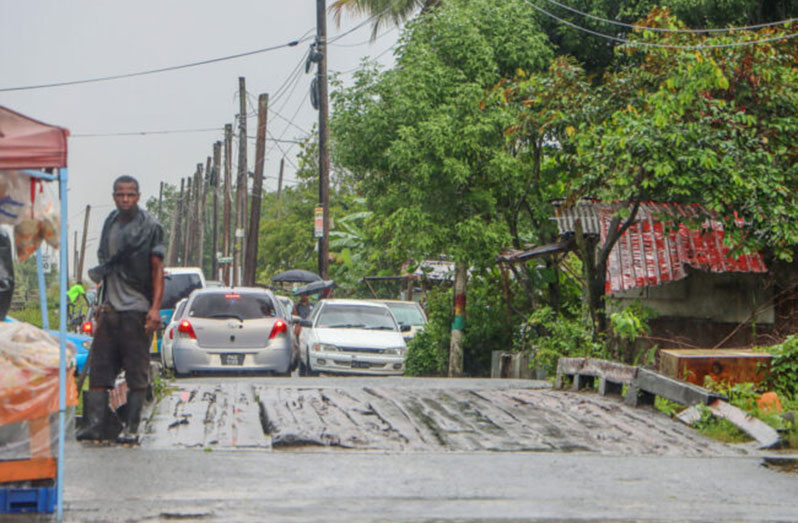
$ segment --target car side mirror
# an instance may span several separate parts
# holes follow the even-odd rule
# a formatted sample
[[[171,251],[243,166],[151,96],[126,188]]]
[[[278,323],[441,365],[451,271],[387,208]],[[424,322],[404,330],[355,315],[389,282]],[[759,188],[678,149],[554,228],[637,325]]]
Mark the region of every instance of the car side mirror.
[[[307,319],[301,319],[299,323],[302,327],[312,327],[312,321]]]
[[[302,320],[301,316],[296,315],[292,315],[290,318],[290,322],[293,324],[300,324]]]
[[[407,332],[411,331],[411,325],[405,324],[401,324],[400,327],[400,331],[403,332]]]

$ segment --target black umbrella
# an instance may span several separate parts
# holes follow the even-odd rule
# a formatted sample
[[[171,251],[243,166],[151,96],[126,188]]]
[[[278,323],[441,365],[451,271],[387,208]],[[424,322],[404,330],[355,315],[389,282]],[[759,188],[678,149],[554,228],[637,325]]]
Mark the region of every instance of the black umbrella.
[[[322,280],[322,278],[316,274],[309,271],[298,269],[294,269],[280,273],[272,278],[272,282],[293,282],[308,283]]]
[[[322,292],[322,291],[335,288],[338,286],[331,280],[326,280],[324,281],[316,281],[294,290],[293,294],[297,296],[308,295]]]

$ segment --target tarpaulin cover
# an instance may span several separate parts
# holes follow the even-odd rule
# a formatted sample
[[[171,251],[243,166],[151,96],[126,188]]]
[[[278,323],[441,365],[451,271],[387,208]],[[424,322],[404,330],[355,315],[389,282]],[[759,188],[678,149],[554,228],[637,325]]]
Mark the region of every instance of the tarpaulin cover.
[[[46,124],[24,116],[0,105],[0,170],[7,169],[41,169],[67,167],[67,139],[69,131],[63,128]]]
[[[0,459],[19,459],[17,449],[23,448],[32,454],[40,454],[43,449],[33,448],[34,441],[43,446],[51,445],[57,435],[49,432],[50,423],[40,423],[59,411],[59,342],[47,332],[32,325],[21,322],[1,322],[0,330],[0,432],[3,436],[0,446]],[[75,364],[73,347],[69,347],[67,365],[66,406],[77,405],[77,392],[73,374]],[[37,434],[32,431],[38,426],[48,434]]]
[[[620,238],[614,247],[608,259],[606,288],[607,293],[661,284],[682,279],[687,276],[685,265],[704,271],[717,273],[734,272],[763,273],[767,271],[762,256],[758,253],[743,255],[733,258],[728,254],[731,249],[723,243],[724,234],[723,225],[718,221],[711,219],[711,214],[698,204],[671,204],[650,202],[641,204],[636,221]],[[599,217],[602,241],[606,238],[614,209],[605,205],[596,205],[596,211]],[[691,228],[683,221],[699,221],[700,228]]]

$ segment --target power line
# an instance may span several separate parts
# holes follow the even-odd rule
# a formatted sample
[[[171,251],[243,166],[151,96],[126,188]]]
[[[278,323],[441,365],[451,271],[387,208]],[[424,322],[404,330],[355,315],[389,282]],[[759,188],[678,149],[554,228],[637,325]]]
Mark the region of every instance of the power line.
[[[332,45],[331,46],[348,48],[357,47],[367,44],[370,44],[375,42],[384,36],[396,30],[396,28],[392,27],[379,35],[372,39],[365,40],[354,44],[348,44],[332,43],[328,45]]]
[[[117,75],[113,75],[80,80],[70,81],[24,86],[0,88],[0,92],[6,92],[39,89],[84,84],[108,81],[160,73],[195,67],[244,57],[276,50],[287,47],[293,47],[308,39],[306,35],[305,37],[282,44],[259,49],[216,58],[174,66]]]
[[[744,41],[726,44],[709,44],[687,45],[662,44],[647,42],[630,40],[623,38],[609,35],[588,29],[561,18],[541,8],[530,0],[523,0],[529,5],[538,11],[551,18],[580,31],[602,38],[627,44],[664,49],[693,50],[709,49],[728,48],[746,46],[798,37],[798,33],[794,33],[781,36],[749,41]]]
[[[798,20],[798,18],[792,18],[775,22],[766,23],[746,26],[723,28],[689,29],[674,29],[642,26],[615,21],[603,18],[584,12],[561,3],[554,0],[544,0],[552,4],[581,16],[605,23],[637,30],[643,30],[655,32],[672,33],[682,33],[695,34],[738,31],[746,31],[781,25],[785,25]]]
[[[350,29],[331,38],[327,38],[327,44],[329,45],[341,39],[367,24],[380,17],[384,14],[393,9],[394,4],[398,3],[398,0],[390,3],[386,8],[379,12],[373,15]]]
[[[219,132],[225,129],[222,127],[215,127],[213,128],[183,129],[163,130],[134,131],[122,132],[97,133],[77,134],[70,134],[69,138],[107,137],[118,136],[158,135],[169,134],[183,134],[190,133],[213,132]]]

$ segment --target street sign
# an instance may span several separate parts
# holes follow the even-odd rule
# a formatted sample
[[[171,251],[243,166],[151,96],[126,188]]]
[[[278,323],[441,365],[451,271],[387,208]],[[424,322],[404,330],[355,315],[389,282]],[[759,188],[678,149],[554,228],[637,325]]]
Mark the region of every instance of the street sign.
[[[52,265],[50,261],[50,256],[46,254],[42,254],[42,270],[44,274],[50,274],[52,271]]]
[[[323,214],[324,208],[320,206],[315,208],[314,229],[314,238],[324,238],[324,233]]]
[[[218,257],[217,260],[218,263],[222,263],[223,264],[228,263],[232,263],[233,259],[233,257],[232,256],[228,256],[226,257]]]

